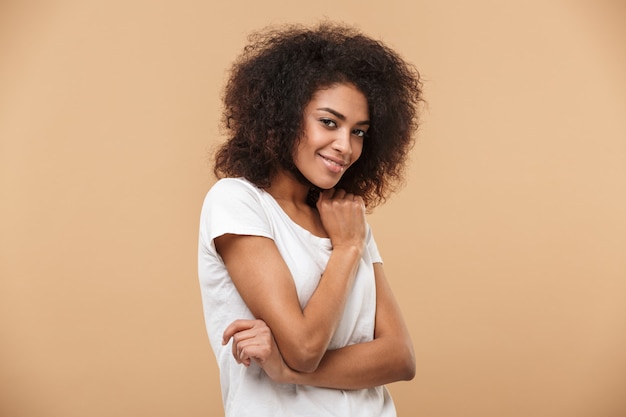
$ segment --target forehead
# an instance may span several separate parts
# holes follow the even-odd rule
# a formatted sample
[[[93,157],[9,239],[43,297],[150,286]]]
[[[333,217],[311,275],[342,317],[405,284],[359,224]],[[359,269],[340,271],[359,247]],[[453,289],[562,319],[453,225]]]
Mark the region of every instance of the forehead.
[[[310,101],[306,107],[306,111],[314,111],[323,108],[330,108],[346,116],[346,118],[352,118],[360,120],[367,120],[369,117],[368,104],[365,95],[357,88],[353,84],[347,83],[341,83],[337,84],[333,84],[327,87],[321,88],[314,93]]]

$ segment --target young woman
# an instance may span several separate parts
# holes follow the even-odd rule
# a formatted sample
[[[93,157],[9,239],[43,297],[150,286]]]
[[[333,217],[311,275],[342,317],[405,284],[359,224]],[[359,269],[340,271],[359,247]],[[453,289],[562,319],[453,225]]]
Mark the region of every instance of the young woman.
[[[408,151],[413,143],[422,88],[417,71],[388,47],[349,27],[326,23],[315,27],[287,26],[256,33],[235,64],[225,90],[223,123],[229,138],[216,154],[214,171],[219,180],[208,193],[202,208],[199,243],[199,272],[206,323],[211,343],[218,362],[226,416],[395,416],[395,408],[384,384],[414,378],[415,362],[411,340],[387,280],[373,235],[365,219],[365,211],[383,202],[401,179]]]

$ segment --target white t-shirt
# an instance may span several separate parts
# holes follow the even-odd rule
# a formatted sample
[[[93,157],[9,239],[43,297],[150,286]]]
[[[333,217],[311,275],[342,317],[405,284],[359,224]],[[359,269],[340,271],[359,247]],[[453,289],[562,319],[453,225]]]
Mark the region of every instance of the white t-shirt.
[[[209,338],[219,366],[225,417],[283,417],[305,416],[318,417],[327,416],[390,417],[396,415],[392,399],[384,386],[359,390],[341,390],[289,384],[276,384],[254,363],[248,367],[236,363],[232,356],[230,343],[223,347],[221,343],[223,331],[233,320],[254,318],[236,289],[219,254],[215,250],[213,239],[224,234],[234,234],[263,236],[274,240],[293,277],[301,306],[305,306],[316,288],[332,251],[330,239],[317,237],[291,220],[270,194],[243,179],[228,178],[218,181],[207,194],[201,213],[198,266],[204,312]],[[329,350],[372,340],[374,334],[376,293],[373,263],[382,261],[368,226],[366,247],[340,323],[329,345]]]

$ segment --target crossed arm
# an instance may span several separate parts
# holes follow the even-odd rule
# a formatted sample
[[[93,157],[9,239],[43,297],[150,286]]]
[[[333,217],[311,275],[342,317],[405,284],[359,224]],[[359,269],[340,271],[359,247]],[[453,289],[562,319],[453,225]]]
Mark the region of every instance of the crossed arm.
[[[294,283],[289,271],[273,241],[267,238],[255,236],[225,235],[215,239],[215,244],[240,294],[257,320],[236,320],[224,331],[224,344],[233,337],[233,354],[238,361],[246,365],[255,360],[274,381],[344,389],[356,389],[376,386],[395,381],[412,379],[416,370],[411,342],[399,308],[388,284],[381,264],[374,264],[377,296],[374,340],[329,351],[328,345],[340,320],[364,248],[365,238],[364,208],[361,199],[341,193],[334,196],[330,193],[321,197],[318,207],[324,226],[330,236],[333,248],[328,264],[317,288],[304,309],[300,307]],[[255,256],[240,256],[244,253]]]

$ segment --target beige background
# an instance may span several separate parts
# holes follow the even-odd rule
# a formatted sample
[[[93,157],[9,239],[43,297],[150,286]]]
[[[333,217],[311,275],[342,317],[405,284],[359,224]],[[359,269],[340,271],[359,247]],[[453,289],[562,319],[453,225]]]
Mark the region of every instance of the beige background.
[[[626,415],[626,5],[619,1],[355,1],[191,1],[110,0],[0,1],[0,12],[0,415],[4,417],[217,416],[222,415],[217,372],[203,324],[196,266],[198,214],[203,196],[213,181],[207,154],[218,141],[219,94],[227,69],[252,29],[279,22],[314,23],[324,16],[356,24],[400,51],[422,71],[428,104],[405,189],[370,217],[392,282],[414,339],[418,365],[415,381],[390,385],[401,417],[620,417]]]

